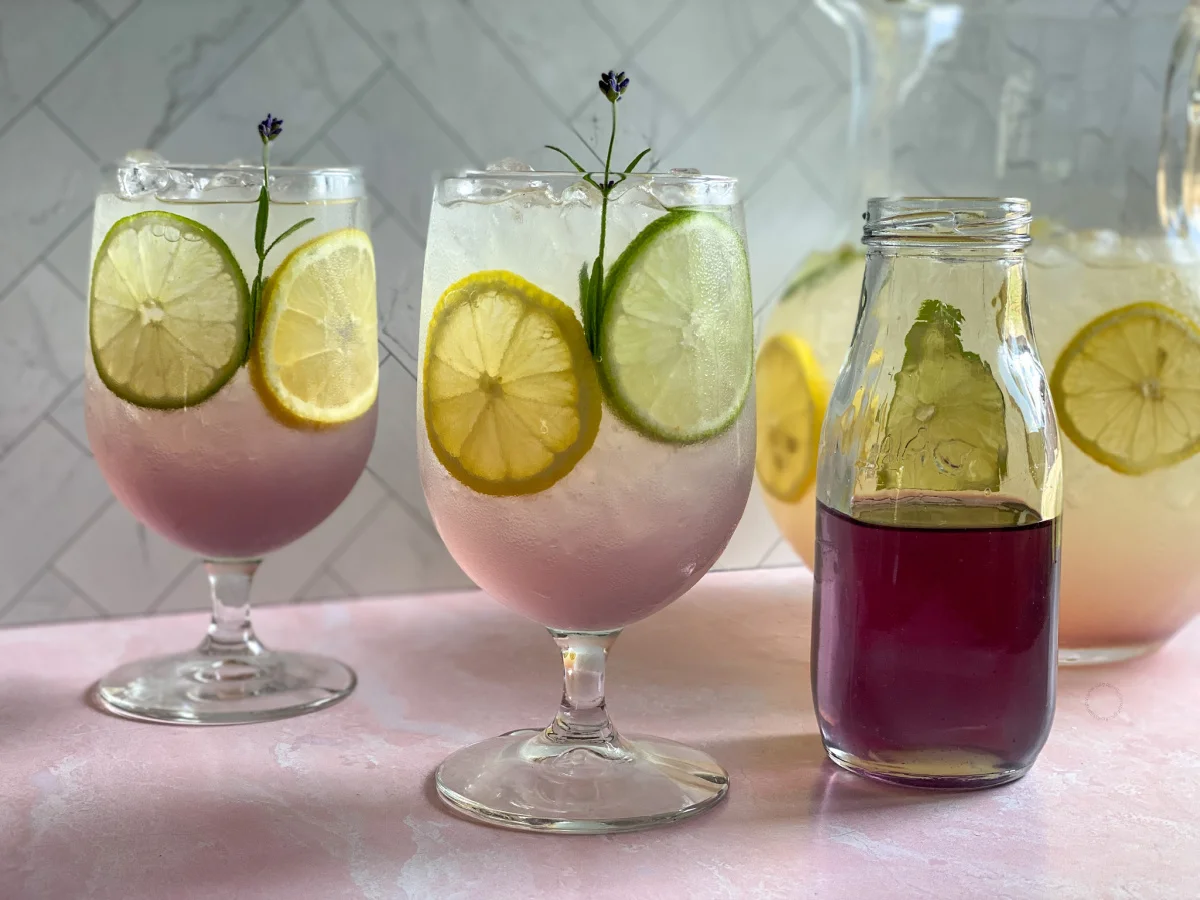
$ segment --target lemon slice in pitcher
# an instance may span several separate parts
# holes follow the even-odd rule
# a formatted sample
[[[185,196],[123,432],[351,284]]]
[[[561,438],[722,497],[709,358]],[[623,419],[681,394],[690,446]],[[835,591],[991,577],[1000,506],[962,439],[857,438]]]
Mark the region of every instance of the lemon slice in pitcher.
[[[783,502],[794,503],[803,497],[815,479],[818,446],[822,424],[829,396],[829,388],[810,347],[798,336],[787,332],[774,335],[762,345],[756,365],[756,393],[757,437],[756,468],[761,484],[770,495]]]
[[[265,402],[275,414],[291,424],[318,426],[334,425],[355,419],[367,412],[377,397],[379,372],[374,254],[369,236],[359,229],[347,228],[321,235],[293,250],[268,279],[259,316],[258,334],[253,354],[254,377]]]
[[[511,272],[499,270],[474,273],[446,289],[434,310],[427,332],[423,376],[423,401],[427,434],[434,454],[452,476],[474,490],[491,495],[523,495],[545,490],[569,473],[593,444],[599,429],[601,413],[600,385],[582,327],[572,310],[557,298]]]
[[[250,296],[246,281],[227,245],[214,232],[194,220],[162,211],[147,211],[117,220],[97,250],[90,286],[89,329],[93,360],[99,377],[112,392],[127,402],[147,408],[178,409],[202,403],[226,384],[244,361],[249,330]]]
[[[1179,462],[1200,451],[1200,328],[1187,317],[1159,303],[1140,302],[1111,311],[1086,324],[1060,354],[1049,382],[1063,432],[1089,457],[1122,474],[1139,475]]]

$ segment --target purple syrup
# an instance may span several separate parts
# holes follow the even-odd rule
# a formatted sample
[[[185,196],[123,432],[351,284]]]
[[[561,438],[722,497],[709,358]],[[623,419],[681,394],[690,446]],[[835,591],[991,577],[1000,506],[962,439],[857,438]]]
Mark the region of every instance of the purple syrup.
[[[948,788],[980,787],[1019,778],[1031,765],[1047,738],[1053,715],[1056,654],[1059,553],[1059,519],[1042,520],[1024,504],[979,498],[979,502],[948,505],[924,495],[855,504],[853,518],[818,503],[812,670],[815,706],[826,747],[834,760],[862,774],[908,784]]]

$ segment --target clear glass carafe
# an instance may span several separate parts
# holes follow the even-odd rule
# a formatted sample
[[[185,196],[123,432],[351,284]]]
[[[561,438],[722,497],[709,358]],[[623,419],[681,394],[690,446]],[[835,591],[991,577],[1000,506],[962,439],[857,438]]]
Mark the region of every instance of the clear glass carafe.
[[[853,343],[832,392],[821,436],[818,472],[812,669],[814,704],[830,759],[856,773],[901,784],[954,789],[985,787],[1021,777],[1044,745],[1053,713],[1062,475],[1054,413],[1032,332],[1025,295],[1029,205],[1025,200],[908,198],[870,201],[865,229],[866,271]]]
[[[1022,0],[1012,3],[860,0],[817,0],[848,34],[853,80],[849,161],[861,174],[864,195],[1026,196],[1035,213],[1028,259],[1031,311],[1063,435],[1066,507],[1071,523],[1064,534],[1059,660],[1070,663],[1115,661],[1155,649],[1200,611],[1200,567],[1193,549],[1200,530],[1200,279],[1200,255],[1190,222],[1200,198],[1194,182],[1199,145],[1192,130],[1198,5],[1187,8],[1180,27],[1180,1],[1107,4]],[[780,344],[789,341],[813,405],[819,409],[853,328],[862,258],[843,251],[810,268],[764,329],[779,370]],[[811,480],[806,491],[797,476],[770,505],[803,556],[811,556]],[[773,419],[760,403],[760,431],[775,429],[775,456],[760,439],[760,478],[769,463],[786,473],[787,452],[803,445],[786,427],[789,406]],[[757,386],[761,397],[772,385],[761,369]]]

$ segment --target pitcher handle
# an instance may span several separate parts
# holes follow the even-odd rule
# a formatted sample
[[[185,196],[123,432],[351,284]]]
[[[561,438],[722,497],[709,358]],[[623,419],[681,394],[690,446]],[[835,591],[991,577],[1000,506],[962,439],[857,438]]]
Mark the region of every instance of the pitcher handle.
[[[1182,14],[1165,81],[1159,163],[1157,177],[1157,198],[1160,220],[1168,235],[1182,237],[1191,235],[1190,222],[1200,211],[1200,0],[1192,0]]]

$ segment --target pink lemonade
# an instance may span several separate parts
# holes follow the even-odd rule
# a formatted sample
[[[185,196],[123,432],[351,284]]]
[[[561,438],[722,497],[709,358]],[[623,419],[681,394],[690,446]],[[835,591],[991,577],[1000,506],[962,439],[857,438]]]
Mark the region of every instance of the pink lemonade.
[[[100,382],[89,359],[85,406],[85,417],[89,441],[102,472],[118,499],[144,524],[178,544],[209,558],[254,558],[291,543],[321,523],[349,494],[365,466],[376,431],[377,408],[345,425],[321,429],[300,429],[282,424],[268,413],[244,368],[218,394],[193,409],[166,411],[139,408],[118,398]]]
[[[701,444],[679,447],[651,442],[632,431],[606,408],[595,445],[566,478],[545,492],[523,497],[496,498],[477,493],[454,479],[431,454],[427,440],[418,442],[425,492],[439,532],[457,562],[472,579],[501,603],[541,624],[564,631],[604,631],[624,627],[668,605],[694,585],[722,553],[742,515],[751,481],[755,434],[753,406],[748,402],[736,424],[723,434]]]

